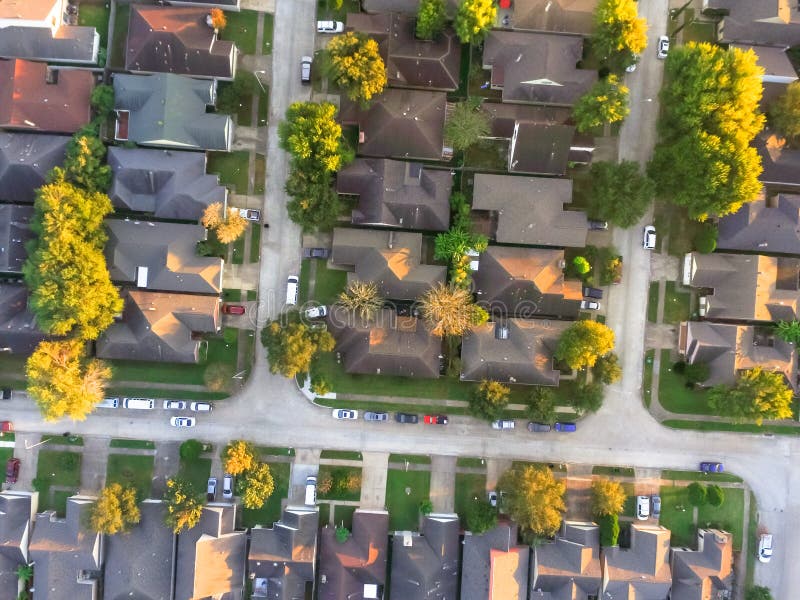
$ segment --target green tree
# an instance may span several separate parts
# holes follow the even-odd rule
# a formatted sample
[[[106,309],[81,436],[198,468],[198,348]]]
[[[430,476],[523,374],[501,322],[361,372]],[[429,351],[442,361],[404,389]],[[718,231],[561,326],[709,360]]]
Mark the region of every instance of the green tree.
[[[136,501],[136,489],[131,487],[125,488],[118,483],[112,483],[102,489],[90,512],[90,526],[93,531],[107,535],[113,535],[117,533],[129,531],[130,527],[140,521],[140,511]]]
[[[614,350],[614,332],[605,325],[596,321],[582,320],[574,323],[562,333],[556,351],[554,355],[556,359],[565,363],[572,369],[580,369],[594,366],[598,358]]]
[[[707,363],[701,362],[694,362],[696,363],[687,364],[684,370],[684,374],[688,382],[692,384],[702,383],[710,377],[710,368]]]
[[[223,451],[222,456],[225,472],[235,475],[239,475],[254,468],[257,462],[256,450],[252,443],[242,440],[235,440],[228,443]]]
[[[338,543],[345,543],[350,536],[350,532],[345,526],[340,526],[335,528],[335,537]]]
[[[611,352],[606,355],[599,357],[596,362],[594,368],[594,374],[600,381],[603,385],[610,385],[620,380],[622,376],[622,368],[619,362],[619,358],[615,353]]]
[[[224,113],[237,113],[245,99],[249,99],[255,90],[255,86],[256,82],[254,74],[243,70],[238,70],[232,82],[226,82],[219,85],[217,104],[218,111]]]
[[[465,289],[451,285],[439,284],[426,291],[424,295],[418,300],[421,315],[436,336],[459,336],[465,333],[470,327],[480,324],[488,319],[488,314],[474,303],[472,295]]]
[[[195,439],[189,439],[182,443],[179,450],[180,458],[189,462],[193,462],[198,459],[203,451],[203,444]]]
[[[633,57],[640,54],[647,45],[647,24],[645,19],[638,17],[637,3],[633,0],[600,0],[595,10],[594,15],[595,26],[592,41],[592,47],[598,55],[606,59],[621,57],[623,67],[633,63]]]
[[[733,386],[720,385],[713,388],[708,395],[709,405],[715,414],[733,418],[736,422],[753,421],[760,426],[764,419],[773,420],[788,419],[792,417],[791,405],[793,396],[791,388],[786,384],[784,375],[779,372],[765,371],[759,367],[741,372]]]
[[[101,118],[107,118],[114,112],[115,100],[114,89],[112,85],[97,85],[91,93],[90,103],[96,114]]]
[[[800,321],[795,320],[793,321],[780,321],[775,325],[776,331],[776,335],[784,341],[795,344],[795,345],[800,344]]]
[[[457,35],[463,44],[478,43],[483,40],[494,23],[496,16],[497,7],[492,0],[461,0],[458,7],[454,23],[454,28]]]
[[[310,391],[317,396],[324,396],[333,390],[331,382],[328,379],[321,375],[312,375],[310,385]]]
[[[774,600],[769,588],[762,586],[752,586],[747,589],[745,596],[745,600]]]
[[[166,489],[163,499],[167,509],[165,523],[177,534],[194,527],[199,522],[202,512],[201,496],[195,489],[190,481],[178,478],[169,478],[166,483]]]
[[[534,421],[544,423],[553,423],[556,419],[556,395],[552,388],[536,386],[532,388],[527,397],[527,405],[526,414],[528,418]]]
[[[600,544],[604,547],[617,546],[620,530],[618,514],[608,514],[599,518],[598,521],[600,533]]]
[[[28,564],[18,565],[16,572],[17,577],[25,583],[27,583],[31,581],[33,577],[33,566]]]
[[[242,503],[245,509],[257,510],[262,508],[267,499],[271,496],[274,490],[274,481],[268,464],[264,463],[258,463],[244,473],[242,496]]]
[[[521,528],[541,537],[550,537],[558,531],[566,507],[564,502],[565,484],[555,479],[552,472],[548,468],[525,465],[511,468],[501,476],[498,487],[504,494],[504,507],[513,520],[518,523]]]
[[[287,210],[292,221],[300,225],[305,233],[310,233],[316,231],[329,231],[334,227],[344,208],[343,203],[333,187],[329,174],[315,171],[307,171],[294,167],[287,178],[285,190],[292,198],[287,204]]]
[[[595,412],[601,408],[603,401],[603,393],[604,389],[601,383],[593,382],[591,383],[579,383],[576,387],[571,399],[571,406],[581,415],[587,412]]]
[[[610,515],[617,515],[622,512],[627,496],[627,494],[619,482],[603,479],[597,479],[592,482],[592,513],[598,517]]]
[[[433,502],[429,499],[420,501],[419,508],[420,513],[424,516],[431,514],[433,511]]]
[[[484,379],[477,388],[473,390],[469,400],[470,413],[476,417],[492,421],[500,418],[509,401],[510,387],[496,381],[488,380]]]
[[[573,266],[578,275],[582,276],[588,274],[591,270],[591,265],[585,257],[581,256],[576,256],[573,260]]]
[[[724,502],[725,498],[724,492],[720,486],[715,484],[709,484],[706,489],[707,494],[706,495],[708,504],[712,506],[717,508],[721,506]]]
[[[694,247],[699,253],[710,254],[716,249],[718,236],[718,228],[716,224],[712,222],[704,222],[693,240]]]
[[[111,185],[111,168],[105,163],[106,147],[98,137],[91,135],[85,135],[80,132],[72,138],[67,147],[64,162],[64,169],[66,176],[66,180],[90,192],[106,191]]]
[[[588,211],[591,216],[596,219],[609,221],[615,225],[626,228],[635,225],[647,211],[655,194],[655,188],[651,179],[641,173],[638,163],[631,161],[623,161],[619,163],[602,161],[591,164],[591,189],[589,197]]]
[[[363,319],[367,320],[372,318],[380,311],[384,304],[384,300],[379,294],[378,288],[376,282],[364,282],[355,280],[348,283],[347,288],[339,294],[338,301],[343,307],[353,311]]]
[[[628,105],[629,89],[618,78],[616,74],[610,74],[605,78],[596,82],[589,91],[578,99],[573,108],[573,115],[578,131],[585,132],[608,123],[622,121],[631,112]]]
[[[442,32],[444,28],[446,20],[445,0],[421,0],[418,10],[416,22],[416,37],[427,40],[432,40]]]
[[[280,123],[278,132],[281,147],[292,155],[294,162],[293,167],[308,172],[335,172],[345,165],[349,152],[342,137],[342,128],[336,120],[337,109],[333,104],[326,102],[319,103],[309,102],[297,102],[290,105],[286,113],[286,120]]]
[[[705,486],[698,482],[692,482],[687,488],[689,502],[693,506],[701,506],[705,504],[707,500],[707,491]]]
[[[490,121],[489,116],[481,107],[481,98],[467,100],[456,104],[445,125],[444,133],[446,141],[457,151],[465,150],[474,144],[481,138],[488,136],[490,132]]]
[[[361,33],[350,31],[336,36],[328,43],[327,50],[332,80],[345,91],[350,100],[367,103],[375,96],[383,92],[387,84],[386,67],[380,54],[378,42],[366,35]]]
[[[768,110],[769,121],[773,128],[782,134],[792,146],[797,146],[800,141],[800,82],[794,81],[788,85],[784,93],[777,98],[771,105]]]
[[[309,372],[311,361],[321,352],[328,352],[334,349],[335,341],[331,334],[325,330],[312,330],[305,323],[293,322],[283,324],[280,318],[267,325],[262,331],[262,343],[266,348],[271,372],[290,378]]]
[[[494,528],[497,523],[497,509],[491,505],[488,501],[482,500],[477,500],[470,503],[466,511],[466,528],[474,534],[479,535]]]

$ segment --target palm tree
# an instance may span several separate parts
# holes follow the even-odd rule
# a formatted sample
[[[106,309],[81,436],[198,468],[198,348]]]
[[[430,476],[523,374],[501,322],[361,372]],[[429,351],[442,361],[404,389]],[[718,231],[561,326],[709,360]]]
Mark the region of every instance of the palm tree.
[[[340,293],[339,298],[339,304],[356,313],[363,319],[367,320],[373,318],[382,307],[384,303],[384,299],[380,297],[376,283],[372,282],[353,281],[347,286],[346,290]]]

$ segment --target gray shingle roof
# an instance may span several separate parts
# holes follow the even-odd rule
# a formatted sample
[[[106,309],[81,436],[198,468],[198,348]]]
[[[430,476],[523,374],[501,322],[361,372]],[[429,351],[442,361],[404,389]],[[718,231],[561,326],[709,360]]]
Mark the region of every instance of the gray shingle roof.
[[[53,35],[49,28],[38,27],[11,26],[0,29],[0,58],[18,58],[50,62],[83,64],[88,66],[97,64],[100,36],[94,27],[61,25]]]
[[[16,572],[18,567],[29,562],[28,545],[33,525],[32,518],[36,511],[38,499],[38,492],[19,492],[8,490],[0,494],[0,600],[16,600],[18,577]]]
[[[570,159],[571,146],[575,135],[575,127],[571,125],[559,124],[544,124],[521,121],[516,123],[511,141],[508,166],[510,172],[564,176]]]
[[[0,347],[10,347],[13,354],[30,354],[40,342],[48,337],[38,328],[34,315],[27,309],[28,295],[28,290],[26,286],[13,284],[1,284],[0,289],[0,332],[2,332]]]
[[[7,272],[20,273],[23,265],[27,258],[27,253],[25,249],[25,244],[36,237],[30,228],[30,220],[33,214],[33,207],[7,204],[0,204],[0,272]]]
[[[588,34],[592,33],[594,21],[594,11],[598,0],[515,0],[513,7],[513,14],[509,25],[514,29],[533,30],[539,30]]]
[[[618,546],[604,548],[601,559],[603,563],[604,577],[602,591],[615,599],[638,600],[643,597],[649,600],[667,600],[672,582],[671,570],[669,563],[669,553],[670,531],[662,526],[632,524],[630,530],[630,549],[622,549]]]
[[[44,184],[47,173],[54,167],[63,164],[66,148],[71,138],[66,136],[25,133],[14,133],[0,132],[0,200],[11,202],[30,203],[34,201],[35,191]]]
[[[752,144],[757,150],[761,159],[763,171],[759,178],[763,183],[795,188],[800,187],[800,150],[793,149],[788,147],[785,140],[766,129],[753,140]]]
[[[535,546],[532,554],[530,589],[532,598],[548,598],[552,600],[587,600],[590,594],[597,597],[601,583],[601,567],[599,557],[599,531],[596,524],[583,522],[563,521],[560,534],[552,542]],[[547,593],[547,596],[535,592]]]
[[[740,210],[719,220],[719,233],[717,247],[724,250],[759,251],[775,253],[800,255],[800,195],[788,194],[779,194],[768,202],[763,198],[743,205]]]
[[[517,526],[513,523],[501,523],[491,530],[481,535],[465,535],[463,544],[461,584],[461,593],[460,600],[484,600],[491,598],[523,599],[527,597],[529,560],[530,548],[526,546],[517,546]]]
[[[732,593],[733,573],[732,538],[730,533],[713,529],[698,529],[698,551],[681,548],[672,548],[672,563],[673,583],[671,596],[672,600],[703,600],[720,597],[723,592]]]
[[[800,22],[794,5],[786,0],[708,0],[708,8],[723,8],[729,11],[720,24],[721,41],[729,42],[734,41],[768,45],[780,45],[789,47],[800,43]]]

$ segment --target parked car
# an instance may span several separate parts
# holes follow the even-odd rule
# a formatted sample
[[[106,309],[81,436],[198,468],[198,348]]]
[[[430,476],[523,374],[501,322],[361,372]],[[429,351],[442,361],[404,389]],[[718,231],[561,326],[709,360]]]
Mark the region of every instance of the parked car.
[[[502,430],[512,430],[515,426],[515,422],[512,420],[507,420],[501,419],[495,421],[491,424],[493,429]]]
[[[210,502],[214,501],[216,495],[217,481],[216,477],[212,477],[208,479],[207,486],[207,501]]]
[[[239,215],[246,220],[258,222],[261,218],[261,211],[258,209],[253,209],[239,208]]]
[[[773,535],[765,533],[760,535],[758,549],[758,558],[761,563],[769,563],[773,553]]]
[[[308,56],[303,56],[301,59],[301,83],[306,84],[311,83],[311,73],[312,57]]]
[[[555,422],[554,427],[555,431],[560,432],[575,432],[577,428],[575,423],[571,422]]]
[[[191,402],[190,407],[190,411],[201,412],[210,412],[213,410],[213,406],[209,403],[205,402]]]
[[[498,495],[496,491],[492,490],[493,491],[489,491],[487,495],[489,504],[493,507],[497,507],[498,501]]]
[[[163,403],[163,408],[166,410],[185,410],[187,405],[186,401],[174,400],[165,400]]]
[[[424,415],[424,423],[432,425],[448,425],[448,417],[445,415],[438,414],[440,415]]]
[[[659,495],[651,495],[652,511],[652,516],[657,519],[660,517],[661,503],[661,499]]]
[[[643,243],[643,247],[650,250],[655,249],[656,245],[656,230],[654,226],[649,225],[644,228]]]
[[[231,499],[233,496],[233,475],[226,473],[223,478],[223,499]]]
[[[227,314],[238,315],[244,315],[246,311],[245,307],[237,304],[233,304],[223,303],[222,308],[222,312]]]
[[[599,310],[601,305],[597,302],[592,300],[582,300],[580,306],[581,310]]]
[[[154,408],[156,400],[151,398],[136,397],[130,398],[124,396],[122,403],[123,407],[127,409],[144,410],[149,410]]]
[[[364,414],[364,419],[367,421],[389,421],[389,414],[386,412],[380,412],[366,411]]]
[[[342,409],[333,409],[332,415],[335,419],[344,420],[354,420],[358,418],[358,410]]]
[[[196,423],[196,419],[193,417],[170,417],[170,425],[177,427],[194,427]]]
[[[539,433],[542,432],[550,432],[552,428],[549,424],[540,423],[532,421],[528,423],[527,428],[529,432]]]
[[[700,463],[700,471],[706,473],[720,473],[724,472],[724,467],[722,463],[718,462],[707,462],[705,461]]]
[[[292,275],[287,278],[286,305],[296,305],[298,300],[299,284],[299,277]]]
[[[631,73],[635,71],[637,66],[636,61],[625,68],[625,71],[629,73]]]
[[[637,496],[637,505],[636,513],[637,519],[642,520],[647,520],[650,515],[650,498],[647,496]]]
[[[308,476],[306,482],[305,496],[304,501],[305,505],[312,506],[316,505],[316,492],[317,478],[314,476]]]
[[[308,258],[327,259],[330,255],[330,249],[326,248],[303,248],[303,257]]]
[[[395,421],[399,423],[417,424],[419,421],[418,415],[410,413],[395,413]]]
[[[341,33],[344,29],[344,23],[337,21],[317,21],[317,33]]]
[[[657,57],[660,59],[665,59],[668,55],[670,44],[668,36],[659,36],[657,48]]]
[[[311,319],[322,318],[328,315],[327,307],[323,305],[324,306],[318,306],[307,309],[303,313],[305,317]]]
[[[19,458],[13,457],[8,459],[6,466],[6,483],[17,483],[21,463]]]
[[[12,398],[12,389],[10,388],[2,388],[2,392],[0,395],[0,399],[5,400],[11,400]]]
[[[588,220],[589,230],[608,230],[608,221]]]
[[[96,405],[99,408],[118,408],[119,404],[119,397],[105,397],[103,401]]]
[[[703,318],[706,314],[708,305],[708,300],[707,296],[699,296],[699,302],[698,315]]]
[[[582,293],[584,297],[593,298],[598,300],[603,298],[603,289],[595,288],[587,286],[583,286]]]

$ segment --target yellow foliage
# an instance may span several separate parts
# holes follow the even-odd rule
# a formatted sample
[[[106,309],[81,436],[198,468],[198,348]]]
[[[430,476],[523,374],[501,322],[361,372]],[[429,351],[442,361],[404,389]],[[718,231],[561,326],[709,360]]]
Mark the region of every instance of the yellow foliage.
[[[334,81],[341,87],[345,88],[350,99],[354,101],[362,101],[367,102],[383,91],[387,84],[386,68],[380,55],[378,43],[373,39],[355,32],[347,32],[332,39],[327,47],[330,55]]]
[[[257,463],[253,446],[249,443],[242,440],[230,442],[225,449],[223,457],[225,471],[233,475],[238,475],[251,469]]]
[[[201,225],[209,229],[216,227],[222,220],[222,203],[216,202],[207,206],[202,215],[200,221]]]
[[[136,491],[132,488],[123,488],[119,483],[112,483],[101,490],[99,497],[92,509],[90,516],[90,525],[93,531],[107,535],[111,535],[128,530],[130,525],[140,522],[140,511],[136,501]]]
[[[213,27],[218,30],[222,30],[226,27],[227,23],[226,17],[223,11],[219,8],[216,7],[211,9],[210,16],[211,22]]]

